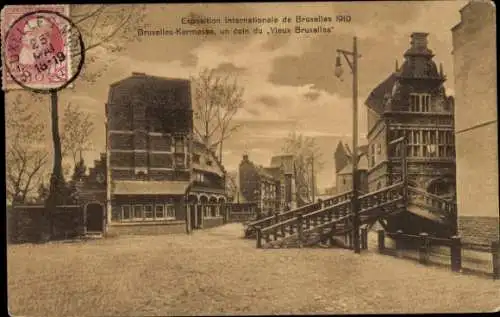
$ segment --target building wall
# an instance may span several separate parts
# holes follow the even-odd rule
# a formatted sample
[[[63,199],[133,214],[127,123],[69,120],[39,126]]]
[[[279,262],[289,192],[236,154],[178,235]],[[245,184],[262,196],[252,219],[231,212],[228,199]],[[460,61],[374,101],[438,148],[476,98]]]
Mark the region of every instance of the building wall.
[[[352,189],[352,174],[337,174],[336,185],[336,189],[337,193],[341,193],[349,191],[353,190]],[[368,174],[366,170],[358,170],[359,176],[360,177],[359,182],[359,190],[364,193],[367,193],[369,189],[368,186]]]
[[[499,238],[498,234],[499,212],[498,197],[497,96],[496,51],[496,14],[494,3],[470,3],[461,10],[461,22],[452,29],[453,41],[453,51],[455,74],[455,131],[457,175],[457,190],[459,225],[462,235],[467,239],[478,239],[482,236],[485,241]]]

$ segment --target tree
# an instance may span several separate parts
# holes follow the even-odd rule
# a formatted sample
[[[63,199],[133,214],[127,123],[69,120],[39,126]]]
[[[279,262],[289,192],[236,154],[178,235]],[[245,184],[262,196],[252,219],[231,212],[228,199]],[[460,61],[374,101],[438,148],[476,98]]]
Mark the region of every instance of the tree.
[[[312,190],[314,185],[315,192],[318,193],[315,180],[313,183],[313,169],[315,174],[323,168],[324,163],[321,159],[322,156],[314,138],[304,136],[293,131],[285,140],[282,151],[287,154],[292,154],[294,157],[294,161],[296,181],[296,187],[302,197],[308,201],[312,201]]]
[[[196,78],[192,78],[194,89],[193,107],[194,109],[194,131],[196,136],[211,150],[218,150],[218,159],[222,163],[222,153],[224,141],[228,139],[240,126],[234,124],[233,119],[239,109],[243,107],[243,100],[244,88],[239,85],[236,77],[230,74],[221,75],[216,73],[216,71],[205,68],[199,74]]]
[[[63,116],[63,124],[61,136],[62,155],[63,159],[69,155],[72,160],[73,166],[76,166],[78,162],[82,159],[82,153],[92,149],[92,145],[90,136],[94,129],[94,124],[90,119],[90,115],[84,112],[77,107],[70,103],[68,103]]]
[[[138,5],[76,5],[71,7],[71,19],[76,25],[82,37],[85,46],[79,50],[73,50],[75,57],[81,57],[84,51],[86,56],[85,66],[80,75],[80,79],[93,83],[105,72],[107,63],[102,69],[90,71],[88,66],[93,64],[99,57],[99,55],[110,55],[102,53],[111,53],[120,51],[124,49],[126,44],[133,39],[134,32],[131,30],[144,18],[144,6]],[[61,136],[59,132],[58,101],[58,97],[57,92],[51,92],[51,106],[52,138],[54,146],[54,161],[53,170],[50,183],[50,193],[46,203],[46,209],[50,210],[59,204],[65,203],[66,187],[64,177],[62,161],[63,157],[61,141]],[[92,55],[87,53],[101,49],[101,54]],[[72,41],[76,47],[78,41]]]
[[[23,102],[21,95],[18,94],[13,102],[6,102],[6,175],[7,199],[16,203],[26,203],[28,198],[35,194],[37,188],[42,181],[44,169],[48,160],[48,154],[42,146],[45,138],[45,126],[36,113],[32,110],[35,105]]]

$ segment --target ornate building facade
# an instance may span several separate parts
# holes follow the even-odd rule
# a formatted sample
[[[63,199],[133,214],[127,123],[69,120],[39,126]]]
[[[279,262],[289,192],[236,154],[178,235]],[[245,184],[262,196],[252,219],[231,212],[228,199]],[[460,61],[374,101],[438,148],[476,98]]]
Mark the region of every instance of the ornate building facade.
[[[365,103],[368,109],[368,183],[369,191],[374,191],[399,181],[401,179],[402,165],[401,146],[390,145],[391,141],[405,135],[407,139],[407,160],[409,185],[422,189],[430,193],[446,198],[453,199],[455,195],[455,154],[454,129],[454,98],[446,95],[444,84],[446,79],[441,65],[438,69],[433,59],[434,54],[428,46],[427,33],[412,33],[410,47],[404,54],[404,61],[400,68],[397,63],[393,73],[373,90]]]

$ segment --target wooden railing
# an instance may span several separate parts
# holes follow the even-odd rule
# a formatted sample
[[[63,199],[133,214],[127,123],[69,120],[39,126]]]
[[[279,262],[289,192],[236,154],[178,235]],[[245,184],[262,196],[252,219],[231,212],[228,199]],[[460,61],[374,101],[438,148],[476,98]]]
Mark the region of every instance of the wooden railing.
[[[408,191],[409,199],[412,204],[419,205],[427,209],[432,213],[446,216],[447,217],[456,217],[456,203],[448,201],[438,196],[429,193],[423,190],[414,187],[408,186]]]
[[[288,211],[283,212],[254,221],[247,224],[247,228],[245,230],[245,236],[250,237],[254,234],[257,227],[262,228],[270,226],[274,224],[289,220],[295,217],[299,214],[306,214],[320,209],[326,206],[331,206],[339,203],[340,202],[349,200],[352,196],[352,192],[350,191],[348,192],[344,192],[334,196],[317,202],[302,206],[298,208]]]
[[[304,234],[312,233],[337,224],[343,226],[343,231],[350,230],[352,221],[351,200],[345,200],[333,205],[325,206],[319,210],[303,214],[298,214],[294,217],[281,222],[272,224],[261,229],[257,234],[257,246],[261,248],[263,240],[267,243],[293,235],[298,237],[300,241]],[[371,194],[364,195],[359,197],[362,203],[360,213],[362,223],[375,215],[370,212],[380,210],[380,207],[387,206],[400,202],[403,198],[402,190],[402,184],[395,184]],[[394,208],[388,212],[394,211]]]
[[[396,198],[402,197],[403,182],[401,182],[381,189],[370,193],[359,196],[360,206],[361,210],[369,208],[373,206],[379,206],[384,203],[392,200]]]
[[[296,236],[300,240],[309,233],[320,231],[328,227],[333,229],[335,225],[339,231],[346,232],[352,229],[352,219],[351,204],[352,192],[346,192],[328,199],[269,217],[250,223],[247,234],[253,233],[257,234],[257,245],[261,247],[263,240],[267,243],[291,236]],[[404,182],[395,184],[370,193],[359,196],[360,216],[361,224],[366,223],[382,215],[394,212],[399,212],[405,205],[405,199]],[[407,187],[407,203],[420,205],[434,213],[449,217],[456,216],[455,204],[435,195],[430,194],[422,190],[412,187]]]

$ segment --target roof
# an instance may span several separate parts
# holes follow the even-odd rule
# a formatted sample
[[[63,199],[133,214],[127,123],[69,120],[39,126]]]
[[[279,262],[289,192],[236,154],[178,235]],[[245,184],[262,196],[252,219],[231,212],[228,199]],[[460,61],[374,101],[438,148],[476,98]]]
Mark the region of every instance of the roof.
[[[276,178],[274,175],[272,170],[269,170],[269,168],[267,168],[260,166],[256,166],[254,165],[259,176],[264,177],[270,179],[276,180]]]
[[[144,79],[149,79],[162,81],[175,82],[181,82],[190,83],[190,80],[185,78],[173,78],[160,76],[150,75],[140,72],[132,72],[131,76],[129,76],[120,80],[110,84],[110,86],[115,86],[127,81],[129,81],[135,79],[143,80]]]
[[[358,170],[368,170],[368,160],[366,155],[363,155],[359,157]],[[347,175],[352,174],[352,164],[350,161],[344,168],[337,173],[337,175]]]
[[[377,113],[383,113],[384,109],[384,103],[385,95],[391,93],[393,87],[397,80],[397,73],[390,73],[392,74],[383,81],[375,88],[371,92],[365,103],[366,106],[371,109]]]
[[[271,158],[271,162],[270,166],[273,167],[280,167],[282,163],[283,165],[285,175],[286,174],[293,174],[293,170],[294,156],[291,154],[286,154],[284,155],[280,155],[274,156]]]
[[[226,172],[224,167],[217,157],[214,151],[208,149],[206,145],[200,141],[194,140],[193,143],[193,153],[196,154],[200,155],[201,153],[208,154],[213,161],[215,161],[216,165],[220,170],[220,171],[215,169],[215,166],[207,166],[192,162],[193,168],[196,168],[209,171],[218,174],[222,174]]]
[[[112,181],[111,193],[117,195],[184,195],[189,185],[189,181],[117,181]]]
[[[265,167],[263,168],[265,172],[273,177],[273,178],[278,179],[280,178],[281,170],[281,168],[279,167]]]

